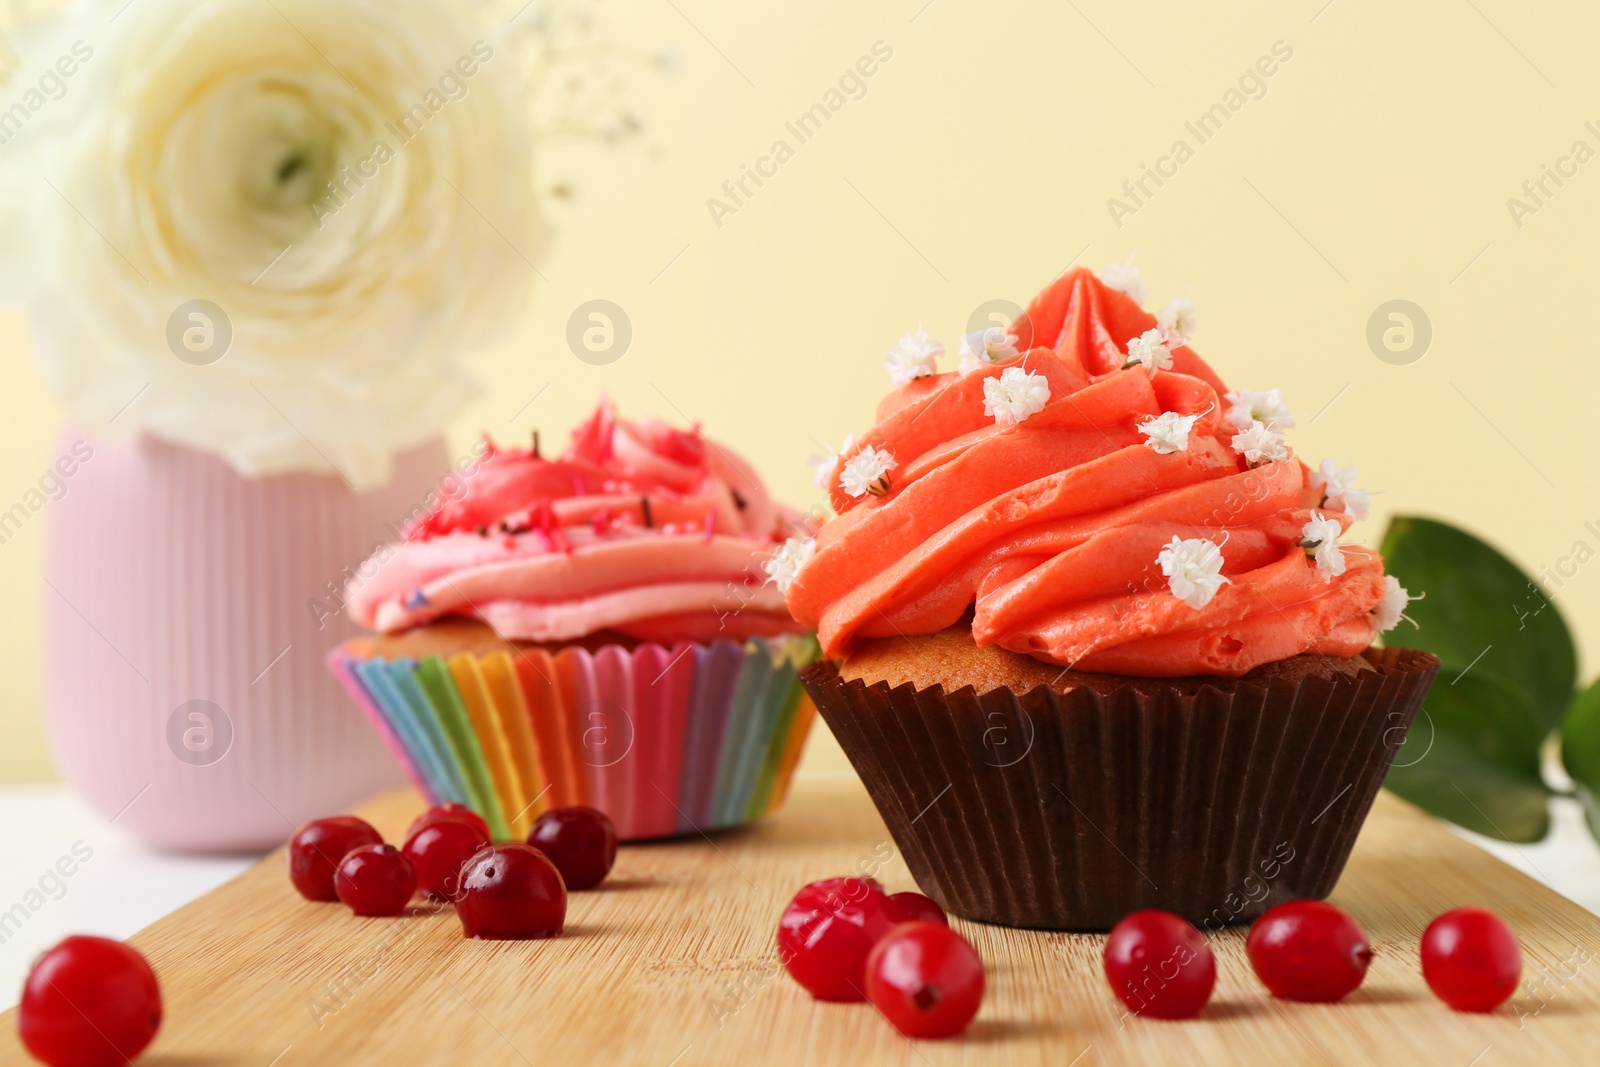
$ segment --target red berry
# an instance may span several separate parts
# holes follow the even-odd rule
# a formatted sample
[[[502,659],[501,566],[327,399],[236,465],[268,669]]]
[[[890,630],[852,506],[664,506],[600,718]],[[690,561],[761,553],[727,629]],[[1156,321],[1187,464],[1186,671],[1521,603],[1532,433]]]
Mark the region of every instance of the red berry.
[[[390,844],[365,845],[351,851],[340,864],[335,879],[335,886],[338,896],[356,915],[369,917],[398,915],[402,912],[416,890],[417,882],[416,871],[406,856]]]
[[[1456,1011],[1488,1013],[1505,1001],[1516,991],[1521,972],[1522,958],[1519,943],[1511,928],[1496,913],[1480,908],[1460,908],[1439,916],[1426,929],[1421,942],[1421,959],[1424,978],[1437,996]]]
[[[1208,1000],[1215,983],[1215,960],[1209,945],[1199,931],[1181,917],[1166,911],[1146,910],[1128,915],[1111,930],[1104,951],[1104,971],[1115,995],[1137,1014],[1167,1019],[1189,1018],[1199,1013]]]
[[[162,1003],[158,980],[145,958],[130,946],[114,940],[90,936],[70,936],[40,956],[29,973],[16,1016],[21,1039],[33,1057],[53,1067],[119,1067],[136,1057],[149,1044],[162,1022]]]
[[[909,1037],[934,1038],[952,1037],[964,1031],[979,1009],[985,992],[985,968],[977,952],[962,936],[938,921],[914,921],[900,924],[873,948],[866,965],[868,998],[901,1033]]]
[[[491,836],[486,822],[483,817],[471,809],[455,802],[448,803],[430,808],[412,822],[407,831],[408,839],[426,824],[442,819],[450,819],[463,820],[476,827],[486,840]]]
[[[337,816],[312,821],[304,826],[295,834],[288,847],[289,869],[291,881],[304,898],[315,901],[334,901],[338,899],[334,884],[334,875],[343,858],[351,851],[361,846],[379,844],[383,839],[369,823],[352,816]]]
[[[1246,944],[1248,957],[1257,976],[1274,996],[1284,999],[1309,1002],[1333,1002],[1341,999],[1361,985],[1373,955],[1363,930],[1351,916],[1335,906],[1316,900],[1296,900],[1277,905],[1261,916],[1251,927]]]
[[[481,939],[538,939],[558,936],[563,929],[568,897],[559,871],[546,855],[526,843],[495,844],[479,851],[462,869],[462,892],[455,903],[466,937]]]
[[[819,1001],[858,1001],[866,999],[866,960],[874,945],[897,924],[888,898],[879,887],[859,878],[835,878],[809,884],[801,889],[783,912],[777,936],[779,955],[789,973]]]
[[[459,892],[461,870],[466,861],[490,843],[488,835],[468,820],[454,817],[440,817],[423,823],[407,839],[402,852],[415,868],[417,883],[422,889],[441,897],[454,900]]]
[[[587,806],[572,806],[549,811],[540,816],[531,829],[527,842],[545,853],[558,869],[568,890],[589,889],[599,884],[611,870],[616,858],[617,838],[614,824],[604,813]]]
[[[899,922],[928,921],[948,925],[948,918],[942,908],[930,898],[915,892],[901,892],[889,896],[892,913]]]

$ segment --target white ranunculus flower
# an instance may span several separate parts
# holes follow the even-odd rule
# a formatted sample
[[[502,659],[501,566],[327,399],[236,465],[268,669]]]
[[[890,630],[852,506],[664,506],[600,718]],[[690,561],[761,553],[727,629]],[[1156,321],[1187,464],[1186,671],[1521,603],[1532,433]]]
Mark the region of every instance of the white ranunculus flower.
[[[457,356],[491,341],[524,308],[534,270],[536,235],[527,77],[505,24],[480,23],[465,0],[81,0],[65,16],[18,36],[24,61],[0,92],[0,108],[24,104],[0,130],[0,292],[28,308],[36,348],[50,382],[87,428],[116,438],[140,430],[220,454],[246,475],[332,467],[358,488],[385,481],[392,452],[432,436],[476,391]],[[215,303],[231,323],[231,346],[212,363],[223,324],[173,313],[193,299]],[[70,54],[73,74],[52,80],[47,94],[26,96],[40,74]]]

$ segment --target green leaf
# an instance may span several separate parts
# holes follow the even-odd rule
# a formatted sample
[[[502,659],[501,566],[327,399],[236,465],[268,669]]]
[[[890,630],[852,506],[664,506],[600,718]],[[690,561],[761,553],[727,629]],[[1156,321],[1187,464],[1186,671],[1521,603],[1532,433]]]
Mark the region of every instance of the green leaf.
[[[1487,836],[1520,843],[1544,839],[1549,830],[1548,791],[1540,773],[1539,750],[1545,730],[1525,693],[1480,665],[1462,676],[1440,673],[1386,777],[1385,786],[1429,812]]]
[[[1426,594],[1406,609],[1419,628],[1392,633],[1391,642],[1424,649],[1440,656],[1441,670],[1384,784],[1428,811],[1486,835],[1514,841],[1537,841],[1548,833],[1548,790],[1540,771],[1540,748],[1545,737],[1565,719],[1576,675],[1576,653],[1565,621],[1537,584],[1501,553],[1469,533],[1435,520],[1401,516],[1392,521],[1383,541],[1384,567],[1414,594]]]
[[[1574,697],[1562,728],[1561,749],[1564,766],[1577,785],[1579,798],[1583,801],[1587,823],[1593,835],[1600,840],[1600,680]]]
[[[1470,669],[1473,674],[1484,667],[1527,696],[1546,733],[1560,725],[1571,702],[1576,678],[1576,656],[1571,634],[1557,607],[1531,579],[1500,552],[1472,535],[1440,521],[1399,515],[1392,520],[1381,545],[1386,569],[1414,594],[1425,593],[1425,599],[1413,602],[1406,610],[1419,629],[1394,631],[1393,643],[1426,649],[1442,659],[1441,685]]]

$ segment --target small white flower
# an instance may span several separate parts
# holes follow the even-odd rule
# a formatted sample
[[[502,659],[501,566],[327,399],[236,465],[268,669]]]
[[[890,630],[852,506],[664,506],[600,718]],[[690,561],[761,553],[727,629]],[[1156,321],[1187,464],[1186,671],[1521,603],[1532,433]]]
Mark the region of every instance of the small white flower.
[[[808,464],[813,468],[813,482],[819,488],[826,489],[832,480],[841,455],[850,452],[854,446],[855,436],[853,433],[846,435],[838,452],[830,451],[822,456],[814,454],[808,457]]]
[[[1122,367],[1127,368],[1137,365],[1142,366],[1152,379],[1158,370],[1170,369],[1173,363],[1170,351],[1161,332],[1156,329],[1150,329],[1139,336],[1129,340],[1127,344],[1127,359]]]
[[[886,474],[896,466],[896,462],[889,452],[867,446],[845,463],[840,476],[840,484],[845,493],[854,498],[858,498],[870,493],[878,496],[887,489]]]
[[[781,594],[787,595],[803,568],[815,554],[816,544],[814,539],[789,538],[770,559],[763,564],[764,569]]]
[[[1278,432],[1295,427],[1295,419],[1283,399],[1281,389],[1271,389],[1264,391],[1239,390],[1225,394],[1230,406],[1226,414],[1227,420],[1239,430],[1247,430],[1252,422],[1259,422]]]
[[[1158,328],[1171,347],[1182,346],[1197,330],[1197,319],[1192,301],[1187,297],[1173,297],[1157,317]]]
[[[824,455],[812,454],[808,457],[808,464],[813,470],[813,484],[820,488],[825,488],[831,480],[833,472],[837,464],[838,455],[830,454]]]
[[[1212,541],[1204,539],[1181,539],[1175,535],[1169,544],[1160,551],[1157,560],[1173,594],[1192,608],[1201,609],[1214,597],[1221,585],[1230,583],[1230,579],[1220,573],[1224,562],[1221,550]]]
[[[1385,575],[1384,592],[1379,603],[1372,612],[1376,617],[1376,625],[1380,632],[1386,632],[1395,628],[1401,620],[1417,625],[1410,617],[1404,614],[1405,609],[1412,600],[1422,599],[1420,595],[1412,596],[1393,575]]]
[[[1343,508],[1355,520],[1364,520],[1368,518],[1370,507],[1370,495],[1367,490],[1350,488],[1343,495]]]
[[[944,353],[943,344],[936,340],[931,340],[919,324],[917,331],[903,335],[886,354],[882,366],[889,373],[894,387],[899,388],[918,378],[936,373],[936,359]]]
[[[1096,273],[1102,283],[1108,287],[1122,292],[1131,298],[1142,307],[1148,296],[1148,291],[1138,268],[1129,263],[1110,263]]]
[[[1189,435],[1199,415],[1182,416],[1175,412],[1169,411],[1146,419],[1137,426],[1138,431],[1147,436],[1146,444],[1159,454],[1169,454],[1187,450]]]
[[[1232,448],[1244,457],[1252,467],[1268,461],[1281,461],[1289,458],[1290,453],[1280,434],[1258,421],[1253,421],[1248,428],[1233,436],[1231,440]]]
[[[1327,517],[1319,511],[1312,511],[1310,520],[1302,528],[1302,546],[1313,554],[1318,572],[1324,582],[1331,582],[1332,578],[1344,574],[1346,566],[1343,552],[1336,540],[1343,531],[1338,520]]]
[[[1045,407],[1051,397],[1048,382],[1044,375],[1029,372],[1020,367],[1011,367],[1004,370],[998,379],[992,378],[984,380],[985,414],[993,417],[998,426],[1013,426],[1019,424]]]
[[[1323,492],[1322,506],[1344,511],[1357,520],[1366,520],[1369,512],[1370,494],[1365,490],[1357,489],[1354,485],[1358,472],[1356,467],[1340,468],[1333,458],[1325,458],[1320,465],[1320,473],[1311,474],[1310,483],[1313,488],[1320,488]]]
[[[1017,357],[1019,353],[1017,348],[1018,336],[999,326],[992,326],[983,330],[963,335],[959,353],[961,361],[959,367],[960,372],[966,373],[983,366],[1006,362]]]

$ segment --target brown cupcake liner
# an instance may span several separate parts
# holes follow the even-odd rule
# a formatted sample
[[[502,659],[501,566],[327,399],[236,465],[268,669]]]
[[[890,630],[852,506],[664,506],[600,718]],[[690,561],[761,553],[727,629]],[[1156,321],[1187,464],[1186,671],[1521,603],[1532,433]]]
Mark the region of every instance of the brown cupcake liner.
[[[1021,695],[1003,688],[978,696],[970,685],[947,695],[942,688],[842,680],[835,664],[821,661],[802,672],[805,687],[861,777],[921,889],[952,913],[973,920],[1036,928],[1104,932],[1133,910],[1168,909],[1207,929],[1250,920],[1285,900],[1326,897],[1333,889],[1379,788],[1440,663],[1431,653],[1390,647],[1365,653],[1376,670],[1293,678],[1149,680],[1059,693],[1043,686]]]

